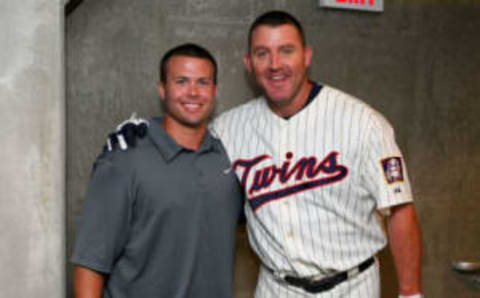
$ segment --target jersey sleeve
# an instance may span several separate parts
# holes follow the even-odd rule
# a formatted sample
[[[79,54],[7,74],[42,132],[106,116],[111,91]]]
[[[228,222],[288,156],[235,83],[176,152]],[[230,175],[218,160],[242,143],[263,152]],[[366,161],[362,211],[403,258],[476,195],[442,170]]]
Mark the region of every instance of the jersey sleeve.
[[[72,258],[72,263],[97,271],[105,273],[110,273],[114,265],[115,260],[121,255],[127,241],[129,232],[129,225],[131,214],[131,201],[129,175],[123,168],[115,164],[111,159],[98,158],[96,162],[92,174],[85,200],[82,214],[77,230],[76,241]]]
[[[223,114],[219,116],[218,116],[212,121],[210,122],[208,127],[210,132],[215,138],[220,139],[221,135],[224,133],[222,128],[222,124]]]
[[[389,215],[389,208],[393,206],[413,201],[410,184],[405,163],[404,158],[395,140],[394,131],[388,121],[378,114],[374,114],[368,130],[367,129],[366,149],[363,158],[364,167],[363,174],[363,180],[370,194],[375,198],[377,205],[377,209],[386,215]]]

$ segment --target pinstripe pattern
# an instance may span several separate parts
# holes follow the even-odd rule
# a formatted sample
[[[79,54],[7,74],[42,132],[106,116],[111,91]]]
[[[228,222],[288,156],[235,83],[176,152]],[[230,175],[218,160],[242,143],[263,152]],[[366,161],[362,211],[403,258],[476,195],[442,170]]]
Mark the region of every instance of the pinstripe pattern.
[[[375,254],[385,246],[386,238],[376,218],[375,210],[411,201],[412,197],[406,171],[403,167],[404,182],[388,184],[384,174],[382,159],[390,157],[402,157],[394,138],[393,130],[387,121],[377,112],[361,101],[329,86],[325,86],[312,103],[286,121],[272,112],[262,97],[223,114],[214,121],[212,129],[223,142],[240,179],[245,178],[244,188],[250,203],[262,195],[270,200],[256,207],[246,204],[245,209],[248,222],[248,231],[250,244],[264,264],[279,273],[303,277],[317,275],[327,275],[333,272],[350,269]],[[261,278],[256,297],[269,297],[284,290],[267,290],[272,286]],[[292,188],[313,180],[321,180],[318,186],[302,191]],[[302,167],[301,162],[316,162],[310,169],[321,169],[308,174],[308,166]],[[266,156],[259,162],[247,167],[244,163],[260,156]],[[276,192],[287,189],[296,191],[292,194],[276,197]],[[282,174],[292,170],[292,176],[284,175],[285,181],[281,181]],[[310,297],[286,294],[275,297]],[[345,177],[340,176],[342,168],[349,169]],[[331,180],[328,184],[320,184],[327,178]]]

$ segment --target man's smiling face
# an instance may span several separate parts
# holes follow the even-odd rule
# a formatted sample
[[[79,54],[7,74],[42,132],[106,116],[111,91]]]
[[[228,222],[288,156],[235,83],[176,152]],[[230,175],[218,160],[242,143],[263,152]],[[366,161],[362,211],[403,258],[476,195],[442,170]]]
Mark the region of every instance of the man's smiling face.
[[[275,26],[263,25],[259,26],[252,32],[251,41],[249,52],[245,57],[245,63],[248,71],[253,73],[257,83],[263,90],[264,94],[273,110],[277,112],[281,111],[282,109],[305,99],[305,90],[308,90],[307,68],[309,67],[311,59],[311,49],[303,44],[301,36],[296,27],[289,24]]]
[[[195,128],[206,126],[213,112],[214,108],[215,99],[217,92],[217,87],[214,81],[214,66],[208,59],[177,55],[170,58],[167,64],[167,72],[165,82],[161,82],[158,87],[160,95],[164,103],[165,117],[181,125]]]

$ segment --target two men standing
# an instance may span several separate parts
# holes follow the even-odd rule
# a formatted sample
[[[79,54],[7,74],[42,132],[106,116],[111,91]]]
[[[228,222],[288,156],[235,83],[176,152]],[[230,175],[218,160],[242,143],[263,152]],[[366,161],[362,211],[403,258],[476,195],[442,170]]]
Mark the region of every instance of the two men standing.
[[[244,59],[246,67],[263,91],[262,96],[223,114],[213,122],[212,130],[222,141],[232,165],[233,172],[227,168],[223,173],[235,173],[246,197],[245,208],[250,243],[262,263],[256,294],[257,298],[282,297],[380,297],[380,284],[376,254],[387,242],[375,215],[376,209],[388,216],[388,232],[402,297],[421,297],[420,265],[421,238],[404,161],[394,139],[393,129],[380,114],[361,101],[332,87],[315,82],[307,77],[313,50],[307,46],[302,26],[292,15],[279,11],[271,11],[257,18],[250,28],[247,54]],[[170,203],[175,193],[137,183],[140,171],[132,171],[142,159],[145,167],[159,175],[170,175],[168,167],[157,171],[152,152],[162,146],[156,140],[162,126],[153,120],[148,131],[151,157],[142,152],[143,144],[123,152],[114,152],[115,162],[129,165],[117,172],[131,174],[131,180],[119,180],[124,189],[120,196],[130,195],[134,202],[127,213],[135,216],[125,218],[123,229],[135,232],[121,239],[118,257],[110,259],[111,272],[125,259],[131,260],[129,245],[137,247],[136,235],[133,223],[155,211],[150,209],[144,214],[136,211],[146,205],[143,195],[147,190]],[[166,119],[177,114],[175,127],[192,127],[191,119],[199,112],[208,110],[208,102],[200,96],[192,96],[185,101],[176,88],[169,89],[168,81],[166,87],[159,87],[161,97],[171,99],[165,106]],[[201,121],[200,130],[187,129],[171,136],[181,151],[197,155],[208,138],[205,122]],[[233,179],[204,182],[216,185],[227,183],[232,194],[223,193],[227,206],[218,205],[215,211],[229,213],[231,221],[223,217],[215,223],[228,222],[228,227],[234,227],[236,218],[235,207],[239,200]],[[157,250],[164,251],[165,236],[175,239],[172,228],[165,224],[169,214],[159,213],[157,220],[146,225],[158,232],[148,237],[162,237],[148,257],[152,263]],[[190,284],[173,283],[184,276],[175,271],[168,283],[175,295],[153,294],[149,296],[135,294],[103,296],[110,297],[204,297],[198,292],[180,292]],[[176,255],[178,260],[190,256],[185,249],[178,255],[171,249],[163,257]],[[89,236],[96,226],[84,222],[81,227]],[[213,179],[219,179],[216,165],[213,170],[202,173]],[[206,270],[204,255],[198,254],[196,260]],[[233,228],[205,232],[229,234]],[[198,204],[196,192],[189,192],[191,202]],[[191,224],[187,213],[178,213],[186,223]],[[126,274],[126,280],[140,280],[137,275]],[[186,238],[198,237],[202,231],[197,229]],[[107,284],[115,280],[115,275],[109,272]],[[180,79],[171,87],[192,81]],[[205,219],[211,216],[207,209],[202,210]],[[141,285],[153,286],[155,282],[148,280]],[[181,279],[196,286],[197,280]],[[169,275],[159,274],[158,283]],[[77,261],[81,271],[88,266]],[[192,266],[188,267],[191,276],[196,276]],[[224,242],[224,253],[232,248]],[[163,121],[163,127],[169,135],[167,122]],[[76,253],[81,255],[83,248],[77,246]],[[200,90],[192,89],[190,95],[198,94]],[[192,205],[187,212],[196,214]],[[94,244],[102,248],[102,240]],[[88,211],[88,197],[85,214],[96,210]],[[202,246],[194,248],[202,253]],[[85,243],[91,243],[87,236]]]

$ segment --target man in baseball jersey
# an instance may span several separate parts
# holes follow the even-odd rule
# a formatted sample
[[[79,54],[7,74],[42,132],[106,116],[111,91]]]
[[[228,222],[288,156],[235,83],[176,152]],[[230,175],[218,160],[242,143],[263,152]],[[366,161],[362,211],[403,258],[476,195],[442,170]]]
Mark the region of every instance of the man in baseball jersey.
[[[236,228],[242,205],[242,197],[238,181],[230,168],[230,163],[221,142],[209,133],[207,126],[213,110],[216,93],[216,62],[209,52],[195,44],[185,44],[168,51],[161,61],[161,80],[158,87],[165,113],[165,117],[152,119],[146,137],[139,141],[136,147],[125,152],[117,151],[100,156],[96,161],[85,203],[82,219],[79,225],[76,244],[72,260],[75,265],[74,287],[76,298],[155,298],[159,297],[186,298],[227,298],[233,295],[233,272]]]
[[[244,58],[245,65],[263,91],[262,96],[221,115],[214,121],[212,129],[222,140],[247,197],[245,208],[250,244],[262,262],[256,293],[256,298],[299,297],[357,297],[374,298],[380,296],[379,270],[375,255],[386,246],[387,241],[376,215],[378,211],[387,217],[389,239],[398,277],[400,297],[421,297],[421,235],[403,157],[395,141],[393,129],[384,117],[363,102],[339,90],[310,80],[307,75],[313,51],[306,43],[302,26],[292,15],[280,11],[271,11],[257,18],[250,28],[247,53]]]
[[[374,257],[388,243],[376,216],[377,210],[388,216],[388,233],[398,277],[400,294],[404,297],[421,297],[420,271],[421,237],[407,174],[402,155],[395,142],[393,130],[384,117],[363,102],[334,88],[314,82],[306,76],[313,50],[306,45],[303,29],[294,17],[284,12],[274,11],[258,17],[250,27],[248,51],[244,58],[245,65],[263,91],[263,95],[218,117],[212,126],[225,146],[248,199],[246,209],[250,244],[263,262],[256,291],[256,297],[379,297],[378,267]]]

